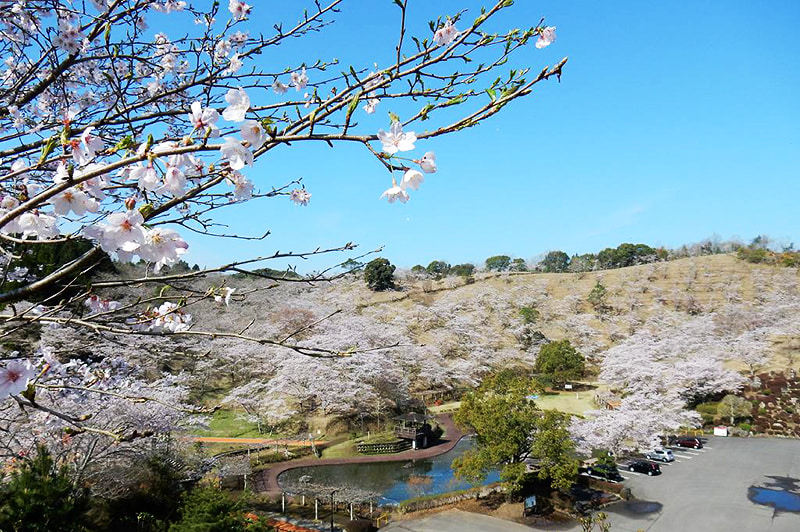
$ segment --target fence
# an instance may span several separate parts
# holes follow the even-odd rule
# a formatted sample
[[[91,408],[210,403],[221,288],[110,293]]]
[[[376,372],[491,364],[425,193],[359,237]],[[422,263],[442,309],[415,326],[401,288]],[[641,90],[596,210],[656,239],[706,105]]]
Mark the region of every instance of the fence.
[[[357,451],[362,454],[389,454],[401,452],[411,448],[411,441],[407,440],[398,440],[400,441],[385,443],[361,443],[357,444]]]

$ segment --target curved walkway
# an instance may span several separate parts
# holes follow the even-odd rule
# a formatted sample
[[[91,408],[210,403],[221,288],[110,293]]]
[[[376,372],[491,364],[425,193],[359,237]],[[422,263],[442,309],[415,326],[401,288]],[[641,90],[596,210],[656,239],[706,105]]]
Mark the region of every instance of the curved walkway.
[[[425,449],[405,451],[397,454],[364,456],[347,458],[323,459],[305,459],[280,463],[269,469],[258,473],[253,478],[254,490],[260,492],[267,492],[273,494],[280,494],[281,490],[278,480],[279,475],[288,470],[303,467],[309,467],[327,465],[336,465],[414,460],[428,458],[443,454],[451,450],[465,434],[453,422],[450,414],[437,416],[437,420],[445,431],[445,438],[441,440],[439,444]]]

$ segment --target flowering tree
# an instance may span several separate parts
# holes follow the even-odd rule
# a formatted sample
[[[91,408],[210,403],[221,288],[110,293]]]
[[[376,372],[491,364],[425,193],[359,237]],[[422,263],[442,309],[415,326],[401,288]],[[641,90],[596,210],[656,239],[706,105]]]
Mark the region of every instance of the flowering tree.
[[[345,7],[344,0],[312,1],[295,25],[276,24],[266,33],[257,33],[267,15],[242,1],[192,3],[173,0],[94,0],[90,2],[21,0],[0,12],[0,50],[6,59],[0,80],[0,247],[3,276],[0,283],[4,338],[35,336],[49,327],[90,331],[127,346],[121,337],[230,338],[301,355],[335,358],[360,352],[359,339],[332,346],[308,344],[297,332],[253,337],[245,329],[204,331],[195,326],[191,307],[206,300],[225,307],[249,297],[219,279],[199,289],[201,280],[211,273],[238,272],[272,280],[279,276],[256,268],[260,261],[353,250],[352,242],[328,249],[274,254],[224,264],[213,269],[181,271],[176,267],[187,252],[186,231],[223,238],[263,239],[226,233],[216,213],[256,198],[284,198],[306,206],[312,195],[297,179],[288,176],[281,182],[254,182],[245,174],[278,147],[313,143],[362,145],[388,173],[392,185],[380,196],[403,203],[438,166],[431,144],[437,137],[479,124],[516,99],[530,94],[538,82],[560,75],[566,59],[532,74],[523,64],[502,75],[499,70],[530,43],[541,49],[555,41],[555,28],[542,24],[501,32],[491,26],[513,2],[501,0],[469,21],[465,10],[443,14],[430,23],[430,35],[406,36],[407,0],[395,0],[399,20],[395,61],[380,67],[340,66],[336,60],[304,58],[275,65],[265,58],[281,44],[324,30]],[[37,355],[30,340],[17,352],[0,353],[0,414],[9,425],[4,446],[10,455],[21,449],[13,444],[25,433],[41,435],[43,423],[52,421],[50,437],[95,434],[128,442],[157,432],[136,424],[161,423],[159,431],[171,428],[176,417],[151,408],[143,418],[119,405],[166,405],[179,412],[181,395],[168,393],[174,383],[150,383],[136,366],[121,370],[113,358],[67,351],[54,356],[43,340]],[[139,258],[146,268],[102,280],[85,278],[110,256],[119,263]],[[380,107],[390,112],[386,130],[369,130],[360,120]],[[23,266],[22,258],[52,248],[53,265]],[[116,300],[111,294],[120,287],[138,287],[138,297]],[[74,257],[58,251],[76,243]],[[426,144],[417,157],[400,156]],[[311,278],[328,278],[329,269]]]

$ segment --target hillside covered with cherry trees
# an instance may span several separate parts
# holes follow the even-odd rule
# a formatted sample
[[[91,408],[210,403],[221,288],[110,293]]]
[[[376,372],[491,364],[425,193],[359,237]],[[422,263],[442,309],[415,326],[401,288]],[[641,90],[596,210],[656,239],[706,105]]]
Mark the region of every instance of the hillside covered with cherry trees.
[[[96,356],[113,353],[144,369],[152,378],[171,373],[187,390],[188,401],[209,406],[219,403],[258,424],[266,431],[345,427],[357,420],[376,421],[411,404],[420,391],[459,389],[476,385],[489,371],[516,366],[532,367],[542,343],[568,338],[587,359],[587,380],[605,384],[621,397],[621,407],[573,421],[572,430],[580,449],[603,447],[618,450],[651,445],[659,434],[698,422],[698,414],[686,408],[707,398],[742,389],[758,371],[797,368],[800,363],[800,277],[796,268],[750,264],[730,255],[713,255],[597,272],[548,274],[536,273],[477,273],[472,277],[422,278],[409,272],[396,273],[397,290],[373,292],[365,285],[362,274],[354,273],[329,283],[279,282],[254,277],[220,276],[197,281],[191,288],[197,291],[212,289],[228,296],[205,299],[180,309],[187,330],[220,331],[220,337],[177,335],[170,339],[143,336],[125,337],[123,349],[113,334],[97,333],[88,340],[63,329],[43,328],[42,340],[53,348],[80,351],[87,343]],[[132,288],[118,288],[106,295],[122,302],[149,295]],[[269,339],[285,343],[287,337],[310,354],[270,344]],[[589,295],[598,284],[604,288],[601,301],[589,301]]]

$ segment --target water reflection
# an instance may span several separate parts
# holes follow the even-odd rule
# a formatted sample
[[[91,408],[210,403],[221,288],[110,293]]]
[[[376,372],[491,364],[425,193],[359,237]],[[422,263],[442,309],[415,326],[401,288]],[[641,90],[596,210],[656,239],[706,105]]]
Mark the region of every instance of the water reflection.
[[[321,466],[300,468],[288,470],[279,477],[279,484],[284,485],[297,485],[301,476],[309,475],[312,479],[314,484],[333,487],[349,487],[380,494],[381,503],[395,504],[408,499],[424,495],[439,494],[473,487],[474,485],[456,479],[451,468],[452,461],[474,445],[473,440],[464,437],[451,451],[437,457],[410,461]],[[499,481],[499,472],[493,472],[487,479],[487,483]]]

